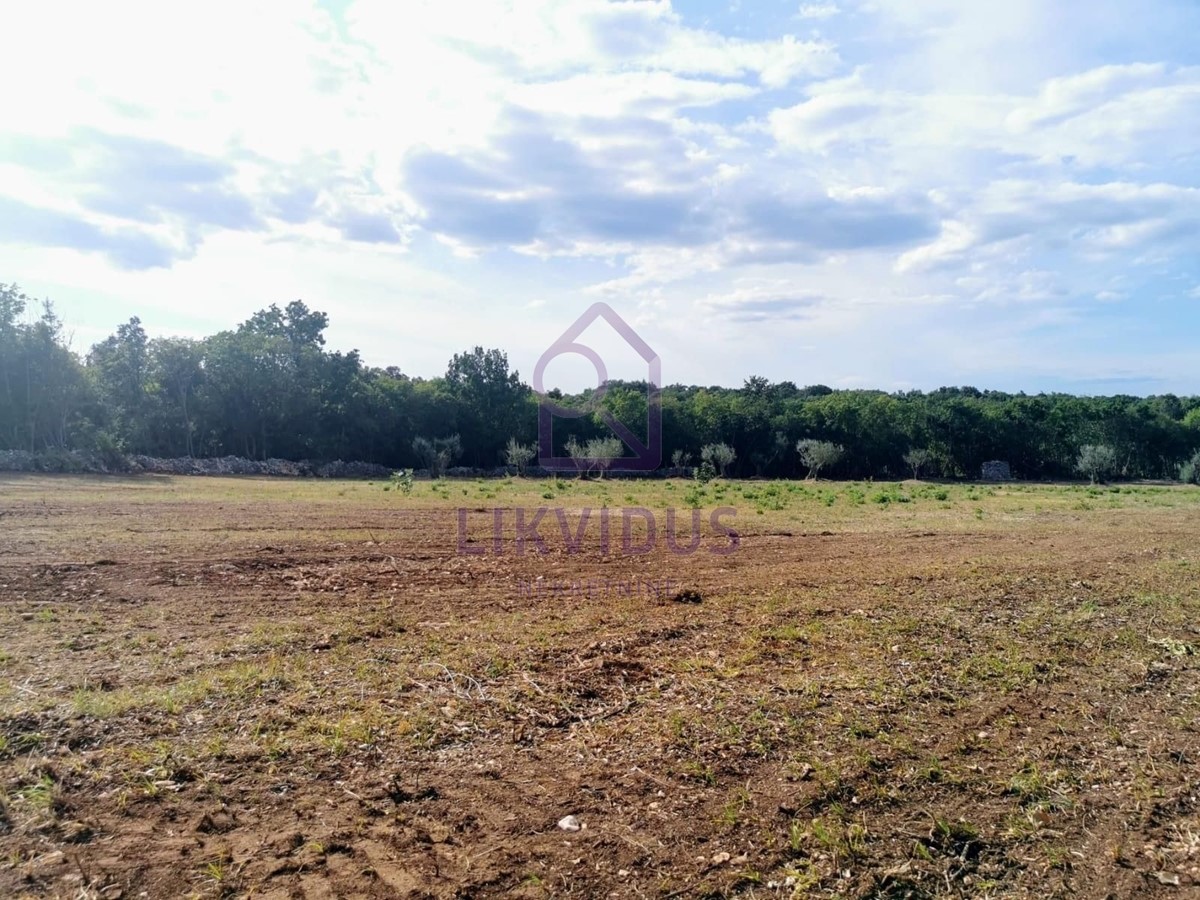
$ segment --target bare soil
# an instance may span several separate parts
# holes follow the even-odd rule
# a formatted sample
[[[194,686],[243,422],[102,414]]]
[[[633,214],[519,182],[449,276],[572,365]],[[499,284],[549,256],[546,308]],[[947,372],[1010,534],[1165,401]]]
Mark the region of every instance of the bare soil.
[[[0,477],[0,897],[1182,897],[1200,894],[1200,564],[1200,491],[1158,489],[1085,499],[1050,485],[929,501],[904,484],[913,501],[859,505],[798,494],[760,516],[734,485],[720,502],[738,508],[739,545],[732,554],[652,552],[630,557],[588,538],[570,553],[549,513],[546,552],[517,554],[510,523],[495,554],[489,511],[565,503],[572,518],[585,503],[579,496],[545,500],[542,485],[437,489],[421,483],[408,498],[371,486],[226,479]],[[609,504],[664,508],[666,487],[630,503],[623,483]],[[468,512],[471,553],[459,552],[458,505]]]

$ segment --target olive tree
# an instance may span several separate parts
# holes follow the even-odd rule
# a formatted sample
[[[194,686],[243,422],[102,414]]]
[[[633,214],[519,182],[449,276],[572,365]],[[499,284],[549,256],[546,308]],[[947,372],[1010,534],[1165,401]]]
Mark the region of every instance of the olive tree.
[[[1076,463],[1076,470],[1081,474],[1088,476],[1092,484],[1102,481],[1111,476],[1117,470],[1117,456],[1115,451],[1111,446],[1103,444],[1085,445],[1081,447]]]
[[[624,455],[625,447],[624,443],[616,437],[590,439],[586,446],[586,451],[589,458],[593,460],[600,473],[602,479],[605,471],[611,467],[616,459],[620,458]]]
[[[726,477],[729,466],[736,460],[736,451],[730,446],[724,443],[706,444],[701,450],[701,459],[709,463],[719,472],[722,477]]]
[[[527,467],[537,453],[532,445],[521,444],[515,437],[510,437],[505,448],[505,459],[507,465],[516,468],[518,475],[524,475]]]
[[[844,456],[845,451],[842,445],[810,438],[798,440],[796,447],[802,461],[808,469],[808,479],[817,480],[820,470],[835,466]]]
[[[577,469],[586,477],[595,469],[603,479],[604,472],[613,464],[614,460],[623,456],[625,447],[622,441],[616,437],[594,438],[581,445],[573,435],[566,444],[566,452],[575,464]]]
[[[904,462],[909,466],[912,471],[914,479],[919,479],[921,470],[930,463],[932,456],[929,450],[920,448],[915,448],[908,451],[903,458]]]
[[[1189,484],[1200,484],[1200,450],[1198,450],[1189,461],[1185,462],[1180,468],[1179,477],[1182,482]]]

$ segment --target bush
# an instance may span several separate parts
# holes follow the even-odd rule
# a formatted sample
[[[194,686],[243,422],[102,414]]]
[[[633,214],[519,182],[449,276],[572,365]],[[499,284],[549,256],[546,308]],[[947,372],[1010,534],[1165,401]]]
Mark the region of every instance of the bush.
[[[1180,468],[1179,477],[1180,481],[1186,484],[1195,484],[1200,485],[1200,450],[1198,450],[1189,461],[1185,462]]]
[[[410,494],[413,488],[413,471],[405,468],[392,473],[390,477],[390,486],[398,491],[402,492],[407,495]],[[389,489],[385,486],[385,490]]]
[[[681,449],[676,449],[672,455],[672,464],[673,468],[678,469],[684,468],[691,465],[691,454]]]
[[[129,468],[129,464],[124,452],[124,448],[119,440],[107,432],[102,431],[95,435],[95,450],[98,455],[102,465],[109,472],[126,472]]]
[[[458,433],[447,437],[431,439],[424,437],[415,438],[412,445],[414,452],[428,470],[432,478],[437,479],[443,474],[450,464],[462,454],[461,442]]]

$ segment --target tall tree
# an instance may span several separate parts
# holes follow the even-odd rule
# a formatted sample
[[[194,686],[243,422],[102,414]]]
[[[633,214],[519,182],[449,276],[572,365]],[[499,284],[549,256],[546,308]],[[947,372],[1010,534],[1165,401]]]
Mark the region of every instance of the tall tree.
[[[88,357],[88,368],[111,417],[113,427],[123,446],[136,450],[147,450],[150,421],[150,357],[149,340],[139,318],[134,317],[118,327],[115,333],[92,347]]]
[[[182,338],[161,338],[153,340],[150,346],[152,383],[157,392],[158,407],[162,418],[160,432],[166,436],[165,442],[171,453],[181,452],[189,457],[195,455],[195,422],[197,399],[204,377],[202,343]]]
[[[459,432],[472,464],[478,466],[492,466],[500,463],[507,440],[516,433],[522,406],[530,390],[521,383],[518,372],[509,370],[508,358],[502,351],[475,346],[471,351],[455,354],[449,364],[445,378],[446,389],[458,407]]]

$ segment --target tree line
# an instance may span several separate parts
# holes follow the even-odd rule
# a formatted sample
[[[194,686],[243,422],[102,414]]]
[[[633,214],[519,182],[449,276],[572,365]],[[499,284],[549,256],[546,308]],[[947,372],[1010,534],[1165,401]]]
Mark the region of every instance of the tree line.
[[[538,398],[499,350],[476,347],[454,355],[442,377],[424,378],[364,364],[357,352],[333,352],[324,347],[328,317],[298,301],[261,310],[234,328],[201,339],[151,338],[135,317],[81,356],[70,349],[62,323],[48,302],[38,307],[14,285],[0,285],[0,449],[144,454],[158,457],[235,455],[258,459],[359,460],[395,467],[427,468],[430,461],[477,467],[501,466],[538,440]],[[669,385],[660,390],[664,465],[704,465],[729,476],[797,477],[814,472],[833,477],[977,477],[983,461],[1005,460],[1018,478],[1071,478],[1079,474],[1141,478],[1195,477],[1200,439],[1200,397],[1025,395],[958,387],[892,393],[798,385],[753,376],[739,388]],[[564,421],[554,434],[559,451],[612,444],[605,412],[636,429],[647,417],[647,384],[610,380],[603,391],[556,397],[557,403],[590,409],[590,414]]]

